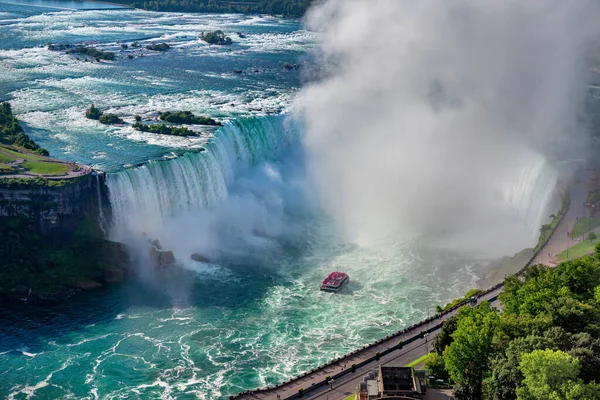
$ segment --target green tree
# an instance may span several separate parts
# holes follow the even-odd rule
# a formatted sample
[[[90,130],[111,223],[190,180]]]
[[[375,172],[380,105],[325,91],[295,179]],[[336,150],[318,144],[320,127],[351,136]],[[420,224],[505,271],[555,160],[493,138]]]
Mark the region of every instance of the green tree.
[[[445,368],[445,362],[443,357],[435,352],[429,354],[429,356],[425,363],[425,368],[428,375],[434,376],[437,378],[447,380],[449,377],[449,375]]]
[[[432,342],[433,349],[438,355],[442,356],[446,347],[450,345],[453,339],[451,335],[453,334],[457,327],[457,318],[453,316],[449,318],[443,322],[442,327],[439,333],[435,337]]]
[[[24,131],[18,120],[13,115],[10,103],[6,102],[2,102],[0,105],[0,143],[12,144],[23,148],[44,156],[48,156],[49,154],[47,150],[42,148],[29,137]]]
[[[87,109],[85,114],[86,118],[95,120],[99,120],[102,114],[102,112],[93,104],[92,103],[88,109]]]
[[[524,386],[517,389],[517,393],[518,399],[535,400],[562,399],[563,388],[571,381],[575,381],[579,373],[580,367],[577,359],[561,351],[557,351],[549,349],[537,350],[523,355],[519,367],[524,377],[523,382]]]
[[[482,384],[484,371],[488,369],[489,357],[492,347],[492,339],[500,317],[486,300],[476,307],[464,307],[459,310],[458,317],[458,322],[456,330],[452,335],[453,340],[444,353],[445,367],[454,381],[460,384],[461,391],[455,392],[455,397],[459,400],[466,399],[478,400],[482,398]]]
[[[595,240],[597,237],[596,233],[593,232],[589,232],[587,236],[587,240]]]

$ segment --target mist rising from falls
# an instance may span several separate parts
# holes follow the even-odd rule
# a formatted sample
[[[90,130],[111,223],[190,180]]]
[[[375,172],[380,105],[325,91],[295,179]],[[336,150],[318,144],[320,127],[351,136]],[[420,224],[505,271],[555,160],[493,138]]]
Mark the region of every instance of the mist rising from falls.
[[[434,244],[492,256],[504,255],[535,244],[540,226],[548,222],[549,204],[558,174],[547,160],[551,152],[586,144],[586,134],[577,121],[587,90],[588,69],[585,60],[590,38],[598,33],[598,6],[594,1],[570,2],[551,0],[529,3],[515,0],[440,2],[434,0],[388,1],[331,0],[313,9],[306,20],[312,28],[321,32],[319,59],[320,79],[304,87],[295,105],[293,125],[281,116],[235,121],[219,130],[205,152],[188,154],[173,160],[148,163],[107,177],[113,214],[112,238],[123,241],[146,235],[186,258],[193,252],[218,258],[224,253],[247,257],[281,238],[293,240],[299,229],[293,215],[302,215],[315,205],[335,222],[337,236],[362,245],[384,238],[422,237]]]
[[[299,169],[278,162],[282,155],[297,168],[301,164],[290,145],[298,142],[297,127],[283,116],[236,120],[220,128],[206,147],[206,151],[186,154],[175,159],[150,162],[138,167],[107,175],[113,222],[111,232],[112,239],[143,248],[145,238],[158,239],[164,247],[175,251],[176,256],[187,258],[196,251],[206,257],[217,258],[224,252],[234,253],[244,251],[246,245],[265,245],[269,238],[289,233],[291,227],[284,224],[285,204],[291,204],[303,198],[301,185],[294,185]]]
[[[546,158],[575,148],[582,155],[588,135],[577,120],[586,96],[589,70],[585,60],[591,39],[598,37],[599,3],[592,1],[566,2],[558,0],[523,2],[518,0],[441,2],[434,0],[394,1],[329,0],[313,8],[307,17],[309,27],[319,32],[319,80],[302,89],[294,110],[304,124],[303,144],[306,148],[308,172],[323,208],[336,220],[340,232],[354,242],[366,243],[380,236],[419,234],[447,238],[469,250],[487,249],[500,254],[535,244],[540,224],[547,223],[547,203],[557,175]]]

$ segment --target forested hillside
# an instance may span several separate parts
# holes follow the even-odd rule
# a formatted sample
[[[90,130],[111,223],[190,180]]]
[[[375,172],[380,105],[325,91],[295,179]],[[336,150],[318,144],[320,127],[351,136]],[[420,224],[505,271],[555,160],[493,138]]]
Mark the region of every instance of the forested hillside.
[[[514,275],[506,279],[504,291],[500,296],[503,307],[500,313],[485,302],[476,307],[463,307],[458,314],[445,322],[442,331],[434,341],[434,352],[427,363],[430,374],[453,381],[456,400],[502,399],[545,400],[585,400],[600,399],[600,248],[596,247],[596,256],[562,263],[554,269],[543,266],[535,266],[527,270],[523,281]]]
[[[155,11],[199,12],[226,13],[251,13],[266,14],[283,15],[287,17],[302,17],[311,4],[313,0],[256,0],[234,1],[212,0],[118,0],[115,2],[130,5],[137,8]]]

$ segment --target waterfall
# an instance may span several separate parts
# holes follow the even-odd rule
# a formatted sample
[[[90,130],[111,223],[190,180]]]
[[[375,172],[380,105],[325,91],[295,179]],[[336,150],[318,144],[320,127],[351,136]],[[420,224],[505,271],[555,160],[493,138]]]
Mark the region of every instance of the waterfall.
[[[502,200],[511,207],[517,210],[519,216],[531,230],[533,236],[537,238],[541,225],[550,222],[548,218],[553,197],[552,195],[556,186],[558,177],[558,173],[556,169],[548,163],[546,159],[541,155],[527,150],[523,155],[515,160],[515,164],[520,166],[517,176],[504,184],[502,190],[503,193]]]
[[[166,219],[180,212],[213,207],[229,196],[229,186],[234,180],[237,168],[277,159],[281,152],[297,139],[297,129],[284,115],[266,117],[238,119],[221,127],[201,152],[187,153],[175,159],[156,161],[115,173],[107,174],[106,179],[112,211],[112,236],[134,231],[142,232],[151,235],[161,229]]]
[[[98,203],[99,222],[99,226],[103,233],[105,237],[107,236],[106,223],[106,219],[104,213],[104,208],[101,190],[102,181],[101,183],[100,175],[96,172],[94,172],[96,179],[96,188]]]

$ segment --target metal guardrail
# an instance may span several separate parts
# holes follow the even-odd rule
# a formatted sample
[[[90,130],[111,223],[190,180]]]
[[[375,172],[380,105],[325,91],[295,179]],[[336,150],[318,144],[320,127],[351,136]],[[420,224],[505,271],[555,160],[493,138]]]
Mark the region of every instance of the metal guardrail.
[[[241,392],[234,396],[229,397],[231,400],[239,398],[245,395],[259,394],[280,388],[291,383],[299,380],[314,372],[321,371],[344,359],[376,346],[396,336],[400,336],[418,328],[434,320],[450,313],[461,307],[470,303],[470,299],[465,299],[464,301],[436,315],[421,321],[387,336],[373,343],[364,346],[360,349],[351,352],[343,356],[338,357],[325,364],[287,380],[277,385]],[[553,229],[548,237],[522,268],[513,275],[520,276],[529,268],[535,259],[547,245],[562,222],[568,211],[570,206],[570,196],[567,195],[567,205],[558,222]],[[409,344],[423,337],[423,333],[419,332],[420,333],[402,341],[402,344],[398,344],[383,351],[378,355],[373,356],[355,365],[355,368],[359,368],[392,352],[401,349],[405,344]],[[502,287],[505,283],[501,282],[476,295],[478,299]],[[325,379],[304,389],[303,396],[311,391],[328,384]],[[353,372],[351,368],[331,376],[331,378],[336,379]],[[442,327],[443,323],[439,323],[423,332],[431,333]],[[299,398],[299,394],[295,394],[282,400],[289,400]],[[487,301],[495,301],[499,296],[495,296]]]

